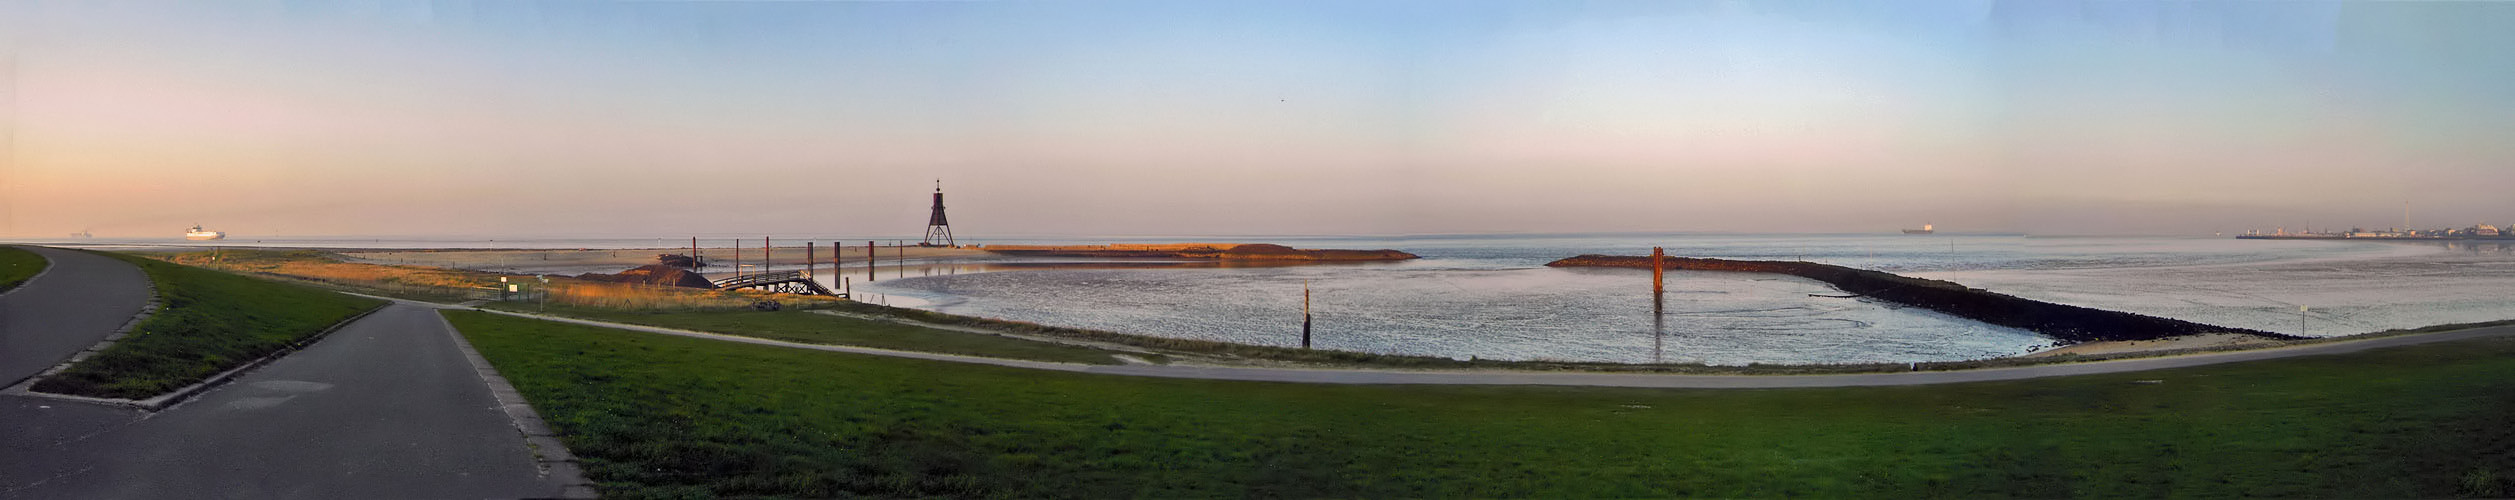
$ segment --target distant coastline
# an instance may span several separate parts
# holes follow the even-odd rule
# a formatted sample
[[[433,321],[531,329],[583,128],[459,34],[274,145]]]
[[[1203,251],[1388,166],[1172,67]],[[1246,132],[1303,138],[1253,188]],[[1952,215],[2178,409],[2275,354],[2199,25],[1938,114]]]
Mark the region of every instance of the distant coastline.
[[[988,245],[978,249],[1002,255],[1037,257],[1161,258],[1216,260],[1345,261],[1389,261],[1417,259],[1417,255],[1397,250],[1299,249],[1272,244],[1181,243],[1175,244],[1046,245]]]
[[[2488,236],[2474,235],[2418,236],[2359,236],[2344,234],[2295,234],[2273,235],[2249,235],[2237,235],[2234,239],[2275,240],[2341,240],[2364,241],[2515,241],[2515,236],[2501,235]]]

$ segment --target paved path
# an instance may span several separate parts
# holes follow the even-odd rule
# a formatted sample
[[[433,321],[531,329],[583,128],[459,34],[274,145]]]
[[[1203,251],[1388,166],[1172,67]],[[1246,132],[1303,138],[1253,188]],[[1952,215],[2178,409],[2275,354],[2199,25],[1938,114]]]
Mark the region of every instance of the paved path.
[[[561,487],[542,478],[518,430],[455,344],[451,328],[431,309],[396,305],[369,315],[305,349],[283,357],[193,399],[158,413],[27,396],[0,397],[0,498],[506,498],[558,496]],[[75,252],[34,249],[73,266],[55,270],[0,300],[56,304],[65,316],[95,315],[99,318],[22,317],[12,308],[0,339],[72,337],[91,344],[128,320],[137,305],[106,322],[105,312],[70,306],[99,303],[98,296],[130,291],[114,279],[146,279],[127,263]],[[87,345],[63,341],[62,357]],[[32,367],[37,372],[59,359]]]
[[[0,387],[7,387],[67,360],[70,356],[97,343],[136,316],[152,297],[147,278],[137,267],[115,259],[84,252],[41,247],[22,246],[46,258],[51,265],[37,277],[0,296]]]
[[[1886,386],[2013,380],[2057,376],[2131,372],[2279,358],[2345,353],[2377,348],[2486,337],[2515,335],[2515,326],[2483,328],[2442,333],[2399,336],[2268,349],[2136,359],[1966,370],[1822,375],[1703,375],[1453,370],[1314,369],[1164,365],[1091,365],[978,357],[858,347],[808,344],[657,327],[485,310],[489,312],[602,327],[783,347],[1072,372],[1151,377],[1310,383],[1365,384],[1543,385],[1665,388],[1764,388]]]

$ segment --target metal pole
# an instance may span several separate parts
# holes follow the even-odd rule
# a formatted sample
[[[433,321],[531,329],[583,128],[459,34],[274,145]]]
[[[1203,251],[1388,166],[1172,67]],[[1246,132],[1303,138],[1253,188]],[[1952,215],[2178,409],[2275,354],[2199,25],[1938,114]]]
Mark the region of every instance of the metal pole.
[[[1310,349],[1312,342],[1312,326],[1310,281],[1305,279],[1304,283],[1303,316],[1301,344],[1302,349]]]
[[[732,252],[734,257],[733,268],[733,277],[741,277],[741,253],[739,247],[741,240],[738,238],[734,239]]]
[[[771,251],[773,245],[769,237],[764,236],[762,249],[763,253],[762,265],[764,274],[768,273],[773,266],[773,257]]]

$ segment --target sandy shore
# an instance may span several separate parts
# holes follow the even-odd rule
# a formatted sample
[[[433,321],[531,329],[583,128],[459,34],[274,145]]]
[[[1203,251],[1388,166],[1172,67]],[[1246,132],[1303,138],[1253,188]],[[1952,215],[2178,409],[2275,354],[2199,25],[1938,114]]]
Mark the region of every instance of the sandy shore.
[[[342,251],[338,253],[356,262],[389,265],[408,265],[479,270],[515,269],[580,269],[586,272],[615,272],[643,265],[658,263],[657,254],[687,254],[688,248],[650,248],[642,249],[474,250],[372,250]],[[976,249],[910,246],[906,247],[876,247],[874,254],[883,265],[893,265],[903,258],[911,260],[984,256],[990,253]],[[781,246],[767,252],[777,266],[802,266],[807,258],[805,246]],[[711,263],[710,270],[725,269],[735,261],[734,249],[727,247],[701,247],[699,253]],[[850,266],[861,266],[866,260],[866,247],[845,247],[837,257]],[[741,263],[747,266],[758,265],[763,257],[762,248],[745,247],[739,250]],[[827,247],[816,247],[811,256],[815,264],[828,265],[832,257]]]
[[[2153,340],[2131,341],[2110,341],[2088,342],[2029,354],[2020,357],[2031,358],[2058,356],[2066,354],[2097,355],[2237,346],[2259,345],[2266,346],[2280,343],[2279,341],[2251,335],[2228,333],[2219,333],[2161,338]]]

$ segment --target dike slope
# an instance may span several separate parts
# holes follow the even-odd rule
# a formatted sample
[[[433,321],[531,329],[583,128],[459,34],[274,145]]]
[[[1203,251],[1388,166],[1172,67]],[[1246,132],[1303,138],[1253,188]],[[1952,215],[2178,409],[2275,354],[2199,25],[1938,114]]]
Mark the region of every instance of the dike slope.
[[[1158,258],[1224,260],[1312,261],[1387,261],[1415,259],[1419,256],[1396,250],[1298,249],[1274,244],[1239,244],[1190,243],[1186,244],[1127,244],[1056,246],[994,245],[982,248],[987,251],[1003,255],[1045,257]]]
[[[1889,273],[1809,262],[1759,261],[1675,257],[1665,259],[1666,269],[1677,270],[1774,273],[1797,276],[1826,283],[1852,294],[1931,310],[2002,326],[2025,329],[2071,343],[2101,341],[2151,340],[2160,338],[2213,333],[2234,333],[2278,339],[2300,339],[2305,337],[2255,330],[2220,326],[2152,316],[2038,301],[1971,288],[1953,282],[1907,277]],[[1610,267],[1651,269],[1648,256],[1612,256],[1592,254],[1568,258],[1546,264],[1550,267]]]

